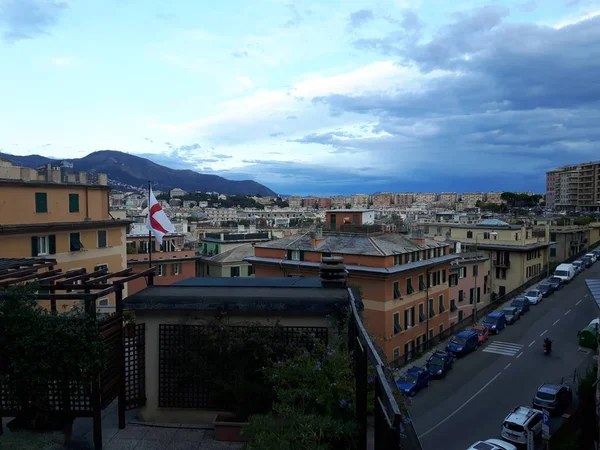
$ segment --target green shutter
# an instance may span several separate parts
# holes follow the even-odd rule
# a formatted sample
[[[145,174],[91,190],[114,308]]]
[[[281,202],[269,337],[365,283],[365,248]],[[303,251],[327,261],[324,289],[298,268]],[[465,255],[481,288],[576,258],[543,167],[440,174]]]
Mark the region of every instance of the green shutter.
[[[156,251],[156,243],[157,242],[153,241],[151,243],[151,251],[154,252]]]
[[[48,236],[49,246],[49,254],[55,254],[56,252],[56,236],[54,235],[50,235]]]
[[[304,251],[301,250],[299,253],[300,253],[300,261],[304,261]]]
[[[47,205],[47,194],[45,193],[36,192],[35,195],[35,205],[36,213],[46,213],[48,212]]]
[[[287,258],[287,260],[291,260],[292,258],[292,252],[291,250],[287,250],[286,260]]]
[[[39,251],[38,250],[38,240],[37,236],[33,236],[31,237],[32,255],[33,257],[38,256]]]
[[[79,194],[71,194],[73,193],[69,194],[69,212],[74,213],[80,212],[79,211]]]

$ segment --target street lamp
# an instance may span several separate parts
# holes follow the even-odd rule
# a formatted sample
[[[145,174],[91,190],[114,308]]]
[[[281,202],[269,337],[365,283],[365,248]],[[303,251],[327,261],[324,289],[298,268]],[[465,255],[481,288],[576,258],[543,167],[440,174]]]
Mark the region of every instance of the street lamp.
[[[477,263],[478,255],[478,236],[481,235],[488,234],[487,232],[481,232],[479,233],[475,233],[475,253],[477,272],[475,276],[474,300],[473,305],[474,305],[473,312],[473,323],[477,322],[477,303],[479,299],[477,288],[477,279],[479,275],[479,267]],[[499,234],[496,232],[489,232],[489,236],[493,236],[495,237]],[[485,291],[485,285],[484,288]]]

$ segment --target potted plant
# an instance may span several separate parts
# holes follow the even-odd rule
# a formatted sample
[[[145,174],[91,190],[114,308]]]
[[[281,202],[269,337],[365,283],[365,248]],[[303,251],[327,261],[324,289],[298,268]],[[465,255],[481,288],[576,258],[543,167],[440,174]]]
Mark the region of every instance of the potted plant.
[[[136,337],[136,326],[135,315],[132,311],[128,311],[123,313],[124,325],[124,329],[127,337],[132,338]]]

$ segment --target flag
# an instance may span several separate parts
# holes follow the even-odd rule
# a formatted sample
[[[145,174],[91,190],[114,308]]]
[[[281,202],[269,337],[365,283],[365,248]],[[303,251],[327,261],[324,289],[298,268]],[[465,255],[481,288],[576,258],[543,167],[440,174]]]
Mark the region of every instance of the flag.
[[[151,188],[150,191],[150,195],[148,207],[148,215],[146,223],[146,228],[153,233],[159,245],[162,245],[162,239],[164,235],[170,232],[174,232],[175,228],[162,209],[155,197]]]

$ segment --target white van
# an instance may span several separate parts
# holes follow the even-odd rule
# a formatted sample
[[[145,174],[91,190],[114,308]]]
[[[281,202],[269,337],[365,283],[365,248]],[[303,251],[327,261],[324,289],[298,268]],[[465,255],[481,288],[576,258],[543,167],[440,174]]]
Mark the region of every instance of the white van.
[[[567,284],[575,277],[576,273],[576,267],[572,264],[560,264],[556,269],[553,276],[563,279],[563,283]]]
[[[584,256],[586,256],[591,258],[592,259],[592,263],[595,263],[597,259],[597,255],[594,253],[589,253]]]

